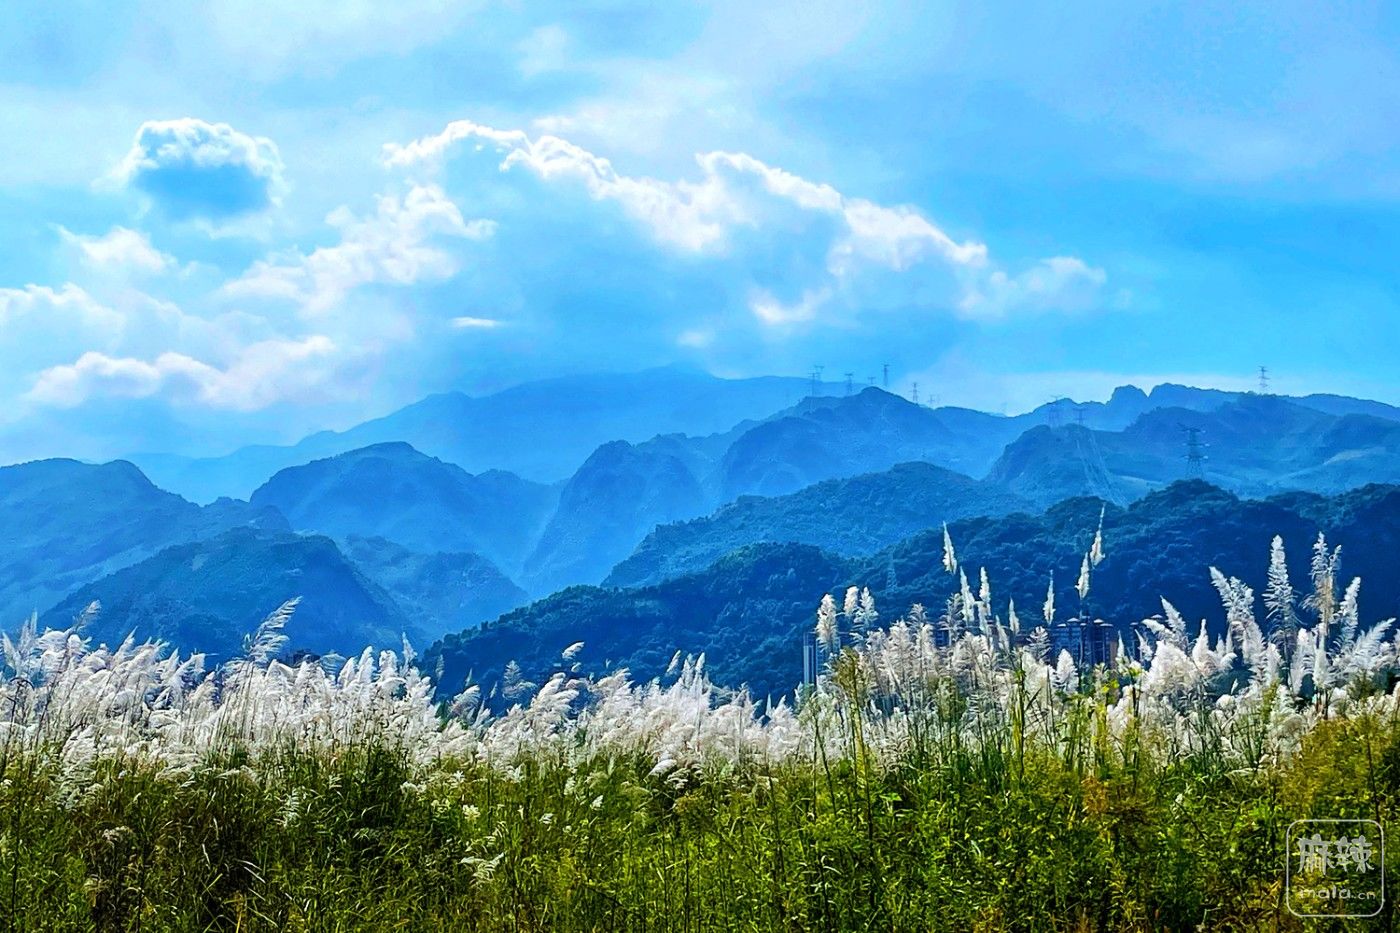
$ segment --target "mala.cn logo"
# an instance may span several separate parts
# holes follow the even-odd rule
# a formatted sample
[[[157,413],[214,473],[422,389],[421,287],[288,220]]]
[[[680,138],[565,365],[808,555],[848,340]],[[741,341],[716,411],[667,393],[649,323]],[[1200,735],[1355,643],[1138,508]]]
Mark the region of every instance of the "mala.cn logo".
[[[1286,834],[1287,854],[1285,874],[1287,908],[1298,917],[1351,918],[1375,916],[1383,909],[1385,894],[1384,861],[1384,833],[1380,823],[1370,820],[1306,819],[1291,823]]]

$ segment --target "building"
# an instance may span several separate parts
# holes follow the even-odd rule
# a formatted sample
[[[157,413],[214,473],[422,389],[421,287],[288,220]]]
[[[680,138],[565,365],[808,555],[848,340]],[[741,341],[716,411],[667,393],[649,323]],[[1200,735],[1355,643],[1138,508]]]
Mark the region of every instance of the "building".
[[[1111,665],[1117,658],[1118,636],[1115,627],[1102,620],[1070,619],[1052,624],[1049,630],[1050,642],[1050,663],[1054,663],[1062,651],[1067,651],[1081,671],[1099,665]]]

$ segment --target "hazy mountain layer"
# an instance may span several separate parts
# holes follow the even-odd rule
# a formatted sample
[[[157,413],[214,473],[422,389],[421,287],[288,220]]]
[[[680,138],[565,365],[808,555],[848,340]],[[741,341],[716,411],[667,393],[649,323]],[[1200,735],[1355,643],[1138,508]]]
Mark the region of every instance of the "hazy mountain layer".
[[[81,588],[43,616],[43,624],[65,626],[92,601],[100,602],[101,611],[88,633],[101,642],[115,643],[134,630],[140,639],[159,638],[186,650],[207,652],[216,663],[238,655],[244,639],[269,614],[290,598],[302,598],[287,632],[289,651],[304,649],[320,654],[357,652],[368,644],[395,648],[403,635],[421,639],[423,634],[384,590],[353,565],[329,538],[239,529],[212,539],[175,546]]]
[[[604,582],[612,586],[641,586],[705,568],[719,557],[742,546],[762,542],[808,543],[846,556],[873,552],[920,530],[972,515],[999,515],[1030,508],[1030,504],[996,486],[930,464],[909,462],[883,472],[824,481],[788,495],[773,497],[745,496],[706,517],[656,527],[629,557],[617,565]]]
[[[557,491],[498,470],[473,476],[457,466],[423,454],[402,442],[380,444],[280,471],[253,493],[252,504],[280,509],[295,530],[326,534],[339,540],[352,536],[384,538],[417,552],[473,552],[509,570],[518,567],[535,542],[557,499]]]
[[[417,553],[381,538],[350,537],[340,548],[364,574],[389,593],[412,622],[420,638],[432,639],[479,624],[527,603],[529,596],[487,559],[472,553]]]
[[[433,395],[388,415],[340,432],[320,432],[292,446],[254,446],[220,457],[200,459],[153,454],[132,455],[160,485],[203,502],[221,495],[245,497],[277,470],[380,443],[400,440],[473,473],[502,469],[538,482],[551,483],[569,477],[599,445],[616,440],[640,442],[665,432],[704,435],[727,431],[742,420],[764,417],[799,400],[809,384],[803,379],[776,377],[730,380],[683,368],[661,368],[637,373],[572,376],[532,382],[479,398],[456,392]]]
[[[203,508],[153,486],[136,466],[122,460],[96,466],[70,460],[47,460],[0,468],[0,577],[0,630],[11,630],[33,611],[45,611],[76,588],[115,570],[139,561],[172,544],[209,537],[231,528],[249,525],[267,529],[286,528],[285,522],[277,512],[251,507],[247,503],[225,500]]]
[[[1280,397],[1246,395],[1206,412],[1175,408],[1150,410],[1121,432],[1098,431],[1075,425],[1033,428],[1008,445],[986,478],[1042,506],[1073,496],[1090,494],[1125,502],[1191,474],[1190,454],[1195,451],[1203,478],[1243,495],[1260,496],[1297,488],[1333,494],[1371,482],[1400,482],[1400,422],[1365,414],[1332,414]]]

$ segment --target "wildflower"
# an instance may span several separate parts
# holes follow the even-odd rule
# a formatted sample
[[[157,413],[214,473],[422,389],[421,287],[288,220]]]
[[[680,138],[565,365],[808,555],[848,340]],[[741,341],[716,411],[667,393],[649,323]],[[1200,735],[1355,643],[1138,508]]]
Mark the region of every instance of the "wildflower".
[[[1093,567],[1097,567],[1105,557],[1103,545],[1103,522],[1106,510],[1106,506],[1101,506],[1101,512],[1098,525],[1093,542],[1088,555]]]
[[[834,653],[838,646],[838,638],[835,601],[828,593],[822,600],[818,610],[815,632],[818,643],[830,653]]]

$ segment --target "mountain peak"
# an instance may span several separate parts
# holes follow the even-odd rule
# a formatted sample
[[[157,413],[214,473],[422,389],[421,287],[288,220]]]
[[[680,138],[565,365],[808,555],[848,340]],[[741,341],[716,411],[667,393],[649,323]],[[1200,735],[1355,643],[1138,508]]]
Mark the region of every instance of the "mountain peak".
[[[422,453],[406,441],[393,440],[374,443],[328,459],[348,459],[356,457],[372,456],[406,457],[428,459],[436,459]]]
[[[1143,389],[1131,384],[1115,387],[1110,397],[1109,404],[1133,402],[1134,403],[1146,402],[1149,396]]]

